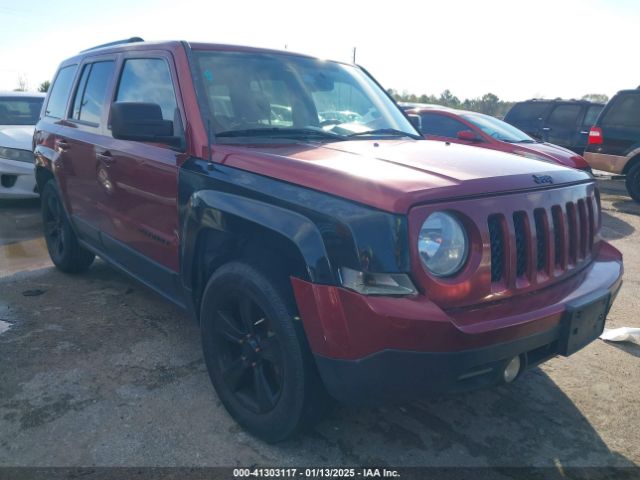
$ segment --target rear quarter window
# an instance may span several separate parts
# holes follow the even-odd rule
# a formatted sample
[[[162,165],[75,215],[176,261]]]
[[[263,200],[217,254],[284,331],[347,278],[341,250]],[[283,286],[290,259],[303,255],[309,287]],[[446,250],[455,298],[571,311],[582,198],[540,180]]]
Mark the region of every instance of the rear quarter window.
[[[65,111],[68,99],[77,68],[77,65],[72,65],[60,69],[53,83],[45,111],[45,117],[62,118],[65,116]]]
[[[611,105],[605,113],[600,123],[603,126],[628,127],[636,129],[640,129],[640,94],[629,94],[616,96]]]

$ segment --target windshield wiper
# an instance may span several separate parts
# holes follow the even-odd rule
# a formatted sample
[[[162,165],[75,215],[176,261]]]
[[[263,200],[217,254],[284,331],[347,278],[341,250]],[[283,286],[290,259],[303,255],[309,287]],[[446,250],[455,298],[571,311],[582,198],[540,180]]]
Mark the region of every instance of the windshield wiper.
[[[422,136],[414,134],[409,133],[401,130],[389,128],[382,128],[359,132],[358,132],[347,135],[347,137],[352,137],[368,135],[382,135],[405,136],[414,139],[419,140],[423,138]]]
[[[293,128],[270,127],[266,128],[256,128],[237,130],[231,130],[215,133],[216,138],[223,137],[263,137],[292,138],[296,139],[304,137],[329,138],[333,140],[345,140],[344,136],[318,129],[308,128]]]

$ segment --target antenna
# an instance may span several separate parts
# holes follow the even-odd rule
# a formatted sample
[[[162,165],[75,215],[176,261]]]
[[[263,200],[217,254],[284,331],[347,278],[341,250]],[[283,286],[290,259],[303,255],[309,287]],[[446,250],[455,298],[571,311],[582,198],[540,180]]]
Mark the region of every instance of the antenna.
[[[356,48],[354,45],[352,55],[352,63],[355,64],[356,64]]]
[[[212,150],[213,138],[213,131],[211,125],[211,121],[210,117],[207,121],[207,140],[208,144],[207,148],[208,154],[208,170],[213,170],[214,166],[212,158],[213,154]]]

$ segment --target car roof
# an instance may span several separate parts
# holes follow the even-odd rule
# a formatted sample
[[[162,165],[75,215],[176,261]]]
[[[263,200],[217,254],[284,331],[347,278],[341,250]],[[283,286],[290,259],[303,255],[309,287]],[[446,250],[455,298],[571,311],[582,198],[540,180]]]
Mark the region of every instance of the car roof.
[[[639,87],[635,89],[624,89],[617,92],[616,95],[623,94],[636,94],[640,95],[640,87]]]
[[[37,92],[25,92],[19,91],[21,92],[13,91],[0,91],[0,97],[20,97],[43,98],[45,97],[45,93]]]
[[[124,51],[147,50],[153,49],[164,50],[174,50],[185,47],[195,51],[204,51],[208,50],[217,51],[226,51],[256,53],[267,53],[293,56],[312,59],[318,59],[312,56],[287,50],[281,50],[241,45],[216,43],[190,42],[181,40],[159,41],[145,41],[135,36],[130,39],[109,43],[85,49],[81,51],[77,54],[64,60],[61,65],[78,61],[86,57],[95,54],[116,53]],[[350,63],[333,60],[327,60],[335,63],[339,63],[351,65]]]
[[[516,102],[514,104],[535,103],[575,103],[579,104],[600,105],[604,105],[604,103],[598,102],[593,102],[588,100],[580,99],[561,99],[559,98],[551,99],[533,98],[535,99],[530,99],[522,101]]]

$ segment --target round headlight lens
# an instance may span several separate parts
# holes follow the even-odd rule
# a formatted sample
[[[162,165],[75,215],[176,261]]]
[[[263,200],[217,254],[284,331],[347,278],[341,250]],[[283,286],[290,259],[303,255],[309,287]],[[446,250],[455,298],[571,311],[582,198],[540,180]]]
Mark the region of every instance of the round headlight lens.
[[[461,222],[452,215],[444,212],[434,212],[426,219],[421,228],[418,241],[418,248],[422,262],[433,276],[444,277],[453,275],[460,271],[466,260],[468,252],[468,242],[465,230]]]

